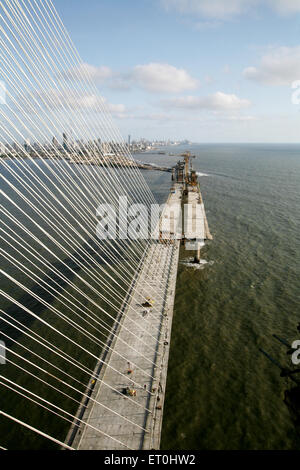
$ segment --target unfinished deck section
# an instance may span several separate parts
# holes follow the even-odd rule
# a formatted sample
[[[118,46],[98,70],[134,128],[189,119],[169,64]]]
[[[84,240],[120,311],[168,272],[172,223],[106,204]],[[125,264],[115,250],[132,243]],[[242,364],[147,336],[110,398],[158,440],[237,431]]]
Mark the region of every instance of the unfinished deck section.
[[[199,185],[195,186],[191,185],[187,185],[187,199],[188,207],[187,212],[184,213],[184,233],[185,245],[187,250],[194,250],[198,253],[197,256],[199,262],[200,260],[200,250],[205,244],[205,240],[212,240],[213,238],[209,229],[204,205]]]
[[[109,352],[90,400],[83,416],[83,421],[97,429],[81,424],[72,446],[80,450],[94,450],[159,449],[162,423],[172,322],[179,254],[180,240],[174,239],[172,241],[154,242],[146,257],[133,287],[132,296],[124,313]],[[167,204],[181,203],[182,186],[178,185],[175,191],[169,196]],[[136,396],[128,396],[121,393],[127,386],[136,390]],[[148,297],[153,301],[153,307],[147,311],[142,305]],[[128,375],[128,360],[133,373]]]

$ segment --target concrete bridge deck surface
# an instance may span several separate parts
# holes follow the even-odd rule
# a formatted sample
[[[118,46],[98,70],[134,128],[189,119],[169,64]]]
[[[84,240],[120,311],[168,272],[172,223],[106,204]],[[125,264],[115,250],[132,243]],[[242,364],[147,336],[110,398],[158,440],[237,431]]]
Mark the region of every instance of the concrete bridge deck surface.
[[[124,316],[117,337],[112,345],[113,350],[110,354],[101,380],[95,388],[92,398],[97,401],[90,400],[83,420],[104,433],[102,434],[89,426],[82,426],[73,444],[75,448],[85,450],[94,450],[159,449],[167,371],[171,329],[179,252],[179,241],[174,245],[155,244],[150,249],[137,282],[135,293],[132,298],[129,307]],[[146,310],[142,305],[148,296],[154,301],[154,307],[145,315]],[[113,388],[120,392],[127,387],[136,390],[136,396],[131,397],[117,393]],[[129,363],[120,357],[117,353],[128,359]],[[129,367],[134,372],[128,374]],[[104,384],[110,385],[113,389]],[[125,375],[120,375],[118,371]]]
[[[182,231],[179,235],[180,215],[169,209],[174,204],[181,204],[183,185],[175,184],[166,203],[166,208],[161,217],[173,225],[172,230],[166,230],[173,239],[159,242],[153,242],[144,260],[134,284],[127,306],[122,315],[104,365],[82,418],[83,422],[77,431],[72,446],[80,450],[120,450],[159,449],[161,434],[171,332],[179,255],[179,248]],[[204,239],[210,236],[200,191],[199,187],[194,191],[189,190],[188,201],[193,207],[188,219],[188,227],[194,227],[198,212],[193,209],[197,206],[201,208],[200,215],[203,222],[201,232],[194,238]],[[149,297],[153,303],[152,308],[146,308],[142,305]],[[137,393],[133,397],[122,393],[127,388]],[[74,432],[74,423],[68,436]],[[133,371],[128,375],[128,369]]]
[[[191,210],[187,217],[185,231],[185,239],[190,240],[195,239],[204,241],[205,240],[212,240],[213,238],[210,232],[208,225],[205,209],[200,189],[200,186],[194,186],[188,185],[187,189],[188,191],[188,203],[190,206]]]
[[[162,423],[173,312],[178,264],[180,239],[164,243],[154,242],[148,251],[138,276],[127,308],[124,313],[102,370],[82,419],[87,425],[81,424],[73,443],[73,447],[82,450],[94,450],[159,449]],[[181,192],[179,187],[168,201],[180,200]],[[121,392],[128,387],[136,392],[136,396],[128,396]],[[149,309],[142,306],[149,297],[154,305]],[[128,370],[134,371],[128,375]]]

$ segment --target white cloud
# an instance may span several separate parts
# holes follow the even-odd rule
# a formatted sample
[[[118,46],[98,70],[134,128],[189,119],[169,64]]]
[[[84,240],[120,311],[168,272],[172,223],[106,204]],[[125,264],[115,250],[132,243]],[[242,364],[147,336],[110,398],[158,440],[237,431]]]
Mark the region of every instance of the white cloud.
[[[139,86],[147,91],[154,92],[158,92],[177,93],[186,90],[195,89],[199,85],[198,81],[192,78],[184,69],[180,69],[168,64],[156,63],[152,63],[145,65],[137,65],[132,72],[132,80]]]
[[[113,73],[111,69],[105,66],[97,67],[84,63],[79,66],[66,71],[62,74],[67,81],[78,81],[83,74],[93,81],[107,86],[112,89],[127,90],[137,86],[149,92],[159,92],[176,93],[197,88],[199,86],[199,82],[188,74],[188,72],[181,68],[177,68],[171,65],[164,63],[151,63],[143,65],[138,65],[128,71],[121,73]]]
[[[79,65],[68,70],[62,73],[66,80],[74,81],[87,78],[94,81],[98,83],[102,83],[103,82],[112,76],[112,72],[110,68],[105,66],[101,66],[97,67],[86,63],[83,63]]]
[[[108,102],[105,98],[100,95],[84,93],[79,91],[63,89],[59,90],[55,89],[50,89],[37,92],[33,96],[42,108],[48,108],[52,111],[66,111],[70,110],[75,111],[89,111],[109,113],[118,116],[123,115],[126,111],[125,105],[121,104],[113,104]],[[18,96],[18,102],[24,110],[27,110],[26,100],[31,98],[28,96]],[[35,101],[32,106],[36,106]]]
[[[284,15],[294,13],[300,12],[300,0],[269,0],[269,4],[275,8],[278,12],[279,13]]]
[[[256,0],[183,0],[161,0],[163,5],[167,10],[174,9],[182,13],[195,14],[209,18],[222,19],[230,18],[230,17],[238,15],[246,11]]]
[[[300,46],[294,47],[280,47],[272,50],[261,58],[259,66],[255,67],[252,66],[244,69],[243,74],[245,78],[269,85],[286,85],[290,86],[294,80],[300,79]]]
[[[126,108],[124,104],[115,104],[107,102],[103,97],[103,100],[105,104],[105,105],[109,112],[110,113],[113,115],[117,115],[119,117],[123,117],[125,112],[126,112]]]
[[[162,5],[168,10],[175,10],[181,13],[190,14],[196,14],[202,17],[217,19],[228,19],[243,14],[255,6],[266,6],[276,11],[277,13],[285,15],[300,12],[300,0],[222,0],[161,0]]]
[[[233,116],[224,117],[227,121],[231,121],[242,122],[256,121],[258,120],[257,116],[249,115],[231,115]]]
[[[186,122],[187,120],[186,116],[170,114],[168,113],[150,113],[148,114],[136,115],[135,118],[139,120],[159,121],[161,123],[167,123],[171,121],[175,121],[174,122],[178,121],[182,122]],[[190,119],[194,120],[194,117]]]
[[[250,100],[242,99],[233,94],[226,94],[222,92],[217,92],[213,94],[205,97],[191,96],[187,96],[178,98],[174,98],[166,100],[161,101],[162,106],[166,108],[175,108],[187,110],[202,110],[221,111],[238,110],[247,107],[251,105]]]

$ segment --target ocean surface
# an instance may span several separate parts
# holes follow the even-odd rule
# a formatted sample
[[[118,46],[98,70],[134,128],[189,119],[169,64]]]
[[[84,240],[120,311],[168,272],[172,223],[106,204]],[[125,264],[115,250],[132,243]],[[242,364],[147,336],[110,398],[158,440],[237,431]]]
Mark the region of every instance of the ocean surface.
[[[202,251],[202,258],[208,262],[195,270],[183,262],[190,254],[182,250],[177,285],[162,439],[162,449],[300,449],[300,439],[282,397],[288,384],[280,375],[280,371],[258,349],[262,348],[285,366],[290,366],[290,356],[286,356],[286,348],[271,336],[276,333],[290,343],[300,337],[296,327],[300,320],[300,145],[260,145],[198,145],[187,148],[175,147],[166,151],[176,153],[189,149],[196,157],[192,163],[198,172],[209,225],[214,238]],[[155,182],[150,175],[144,174],[159,199],[168,188],[168,174],[157,175]],[[148,161],[170,163],[177,160],[176,156],[148,155]]]
[[[190,150],[195,157],[192,164],[198,173],[209,225],[214,240],[207,243],[202,252],[203,263],[199,269],[190,266],[188,260],[190,253],[182,249],[178,274],[162,438],[162,449],[300,449],[300,440],[282,396],[288,385],[280,376],[280,372],[258,349],[263,348],[283,365],[290,366],[290,356],[286,356],[286,348],[271,336],[275,333],[291,342],[300,338],[296,328],[300,318],[300,145],[201,145],[167,147],[164,155],[146,153],[135,155],[136,159],[166,166],[174,165],[183,151]],[[61,439],[65,437],[69,422],[63,424],[55,418],[37,408],[33,412],[19,396],[12,402],[8,393],[0,395],[0,407],[35,424],[47,419],[47,431]],[[0,423],[0,445],[10,448],[52,448],[55,447],[3,419]],[[155,171],[143,171],[143,175],[159,203],[165,203],[171,184],[170,173]],[[77,406],[66,401],[63,406],[73,413]],[[61,302],[50,297],[48,301],[62,310]],[[7,375],[13,379],[15,371],[5,365]],[[22,298],[22,302],[31,302],[31,309],[40,307],[32,304],[32,299]],[[7,281],[3,281],[4,290],[10,290]],[[43,310],[42,315],[48,319],[49,311]],[[93,308],[91,304],[85,302],[86,308]],[[88,378],[77,376],[85,383]],[[13,294],[21,297],[21,291]],[[3,306],[5,310],[9,307],[5,302]]]

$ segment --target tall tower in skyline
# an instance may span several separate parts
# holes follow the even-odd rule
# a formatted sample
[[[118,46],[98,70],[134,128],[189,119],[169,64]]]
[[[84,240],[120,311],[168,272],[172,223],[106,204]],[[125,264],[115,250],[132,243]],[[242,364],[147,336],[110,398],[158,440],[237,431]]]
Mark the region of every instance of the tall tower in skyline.
[[[28,139],[26,139],[24,143],[24,148],[27,153],[30,149],[30,140]]]
[[[52,145],[56,148],[60,147],[59,146],[59,143],[55,136],[52,138]]]
[[[68,150],[68,138],[66,133],[63,133],[63,147],[67,152]]]

